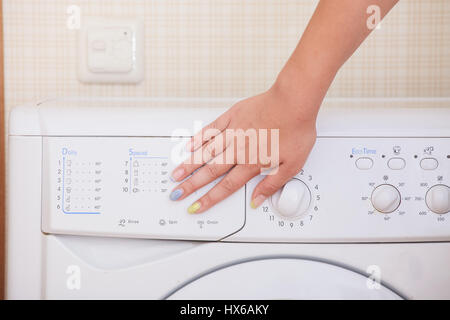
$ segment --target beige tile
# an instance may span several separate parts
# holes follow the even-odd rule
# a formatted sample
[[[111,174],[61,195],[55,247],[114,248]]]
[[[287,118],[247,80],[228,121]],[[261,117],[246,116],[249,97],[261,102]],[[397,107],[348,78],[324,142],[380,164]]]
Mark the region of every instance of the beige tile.
[[[171,0],[4,0],[6,101],[6,109],[28,101],[57,96],[118,96],[237,97],[253,95],[269,87],[297,42],[314,9],[316,1],[282,0],[187,0],[181,1]],[[382,23],[381,29],[376,30],[340,71],[329,92],[329,96],[375,97],[392,96],[450,96],[450,0],[406,0],[399,3]],[[88,85],[78,82],[76,75],[76,32],[66,27],[67,7],[73,4],[79,5],[83,15],[143,16],[146,24],[146,78],[140,85]]]

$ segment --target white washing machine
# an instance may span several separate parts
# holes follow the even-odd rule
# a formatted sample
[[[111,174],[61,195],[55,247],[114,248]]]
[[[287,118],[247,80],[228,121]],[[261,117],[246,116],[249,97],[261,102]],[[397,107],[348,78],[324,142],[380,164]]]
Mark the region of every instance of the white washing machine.
[[[213,185],[205,187],[181,202],[170,202],[168,194],[174,185],[169,178],[171,170],[182,157],[184,143],[193,132],[216,117],[235,101],[223,99],[67,99],[47,101],[36,105],[15,108],[11,113],[9,131],[6,294],[9,299],[273,299],[361,299],[450,299],[450,218],[449,214],[450,156],[450,99],[342,99],[326,100],[318,119],[318,137],[317,142],[303,170],[275,196],[255,210],[249,207],[249,197],[260,176],[215,207],[201,215],[189,215],[185,208]]]

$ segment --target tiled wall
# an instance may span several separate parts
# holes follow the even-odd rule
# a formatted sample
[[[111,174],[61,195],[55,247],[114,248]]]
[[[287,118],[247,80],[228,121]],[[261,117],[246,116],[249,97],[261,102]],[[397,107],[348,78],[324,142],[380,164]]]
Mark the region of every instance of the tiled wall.
[[[5,71],[6,121],[10,109],[16,105],[56,96],[116,96],[201,97],[241,97],[253,95],[269,87],[296,44],[318,1],[302,0],[3,0]],[[450,96],[450,0],[401,0],[383,22],[381,28],[376,30],[340,71],[329,92],[331,97],[361,97]],[[145,80],[138,85],[85,85],[77,80],[76,31],[66,28],[67,8],[71,5],[79,5],[83,16],[139,16],[144,18],[146,38]]]
[[[4,0],[6,109],[25,102],[56,96],[122,96],[241,97],[255,94],[269,87],[297,42],[317,2],[304,0]],[[391,96],[450,96],[450,0],[401,0],[382,24],[381,29],[376,30],[339,73],[328,96],[376,97]],[[142,16],[145,21],[146,45],[146,61],[145,80],[137,85],[88,85],[80,83],[76,77],[76,31],[66,28],[68,5],[79,5],[83,16]]]

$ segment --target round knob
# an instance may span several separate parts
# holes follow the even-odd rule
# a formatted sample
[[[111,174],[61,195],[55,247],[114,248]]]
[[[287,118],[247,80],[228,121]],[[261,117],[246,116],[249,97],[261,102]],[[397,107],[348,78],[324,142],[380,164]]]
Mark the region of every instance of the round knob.
[[[376,187],[372,194],[371,198],[372,204],[376,210],[382,213],[390,213],[394,211],[399,207],[401,200],[400,192],[393,186],[388,184],[383,184]]]
[[[426,195],[426,203],[429,209],[435,213],[440,214],[444,214],[450,212],[450,187],[443,185],[435,185],[429,189]]]
[[[311,193],[309,189],[305,183],[300,180],[294,178],[288,182],[279,190],[271,197],[271,204],[280,215],[287,218],[292,219],[296,218],[300,216],[306,212],[310,204],[311,200]]]

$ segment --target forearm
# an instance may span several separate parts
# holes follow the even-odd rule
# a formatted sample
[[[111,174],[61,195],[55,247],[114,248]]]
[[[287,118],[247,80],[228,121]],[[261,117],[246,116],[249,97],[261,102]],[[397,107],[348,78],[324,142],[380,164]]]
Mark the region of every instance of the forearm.
[[[236,154],[234,142],[229,147],[224,141],[223,132],[245,132],[263,129],[278,129],[275,140],[259,137],[258,144],[259,153],[270,150],[270,167],[274,169],[264,179],[260,180],[253,190],[250,206],[256,209],[301,170],[316,140],[315,118],[323,98],[335,75],[339,69],[371,31],[367,26],[367,7],[372,4],[378,5],[381,10],[380,18],[385,15],[397,0],[321,0],[297,47],[281,72],[271,89],[260,94],[238,102],[192,138],[189,150],[193,152],[192,157],[177,167],[172,174],[172,178],[180,183],[171,193],[170,198],[175,201],[182,200],[209,183],[225,175],[216,185],[188,208],[188,213],[202,213],[241,188],[246,182],[267,169],[268,162],[261,159],[256,163],[242,162],[237,156],[224,164],[219,155]],[[238,148],[250,157],[251,147],[247,145],[243,148]],[[205,134],[212,129],[216,135]],[[196,162],[192,159],[202,159]]]
[[[274,86],[279,90],[290,92],[293,100],[302,101],[302,107],[312,114],[317,113],[320,104],[336,74],[340,68],[372,31],[367,25],[368,14],[366,9],[371,5],[377,5],[380,9],[380,18],[383,18],[399,0],[321,0],[318,5],[302,37],[293,53],[280,73]]]

